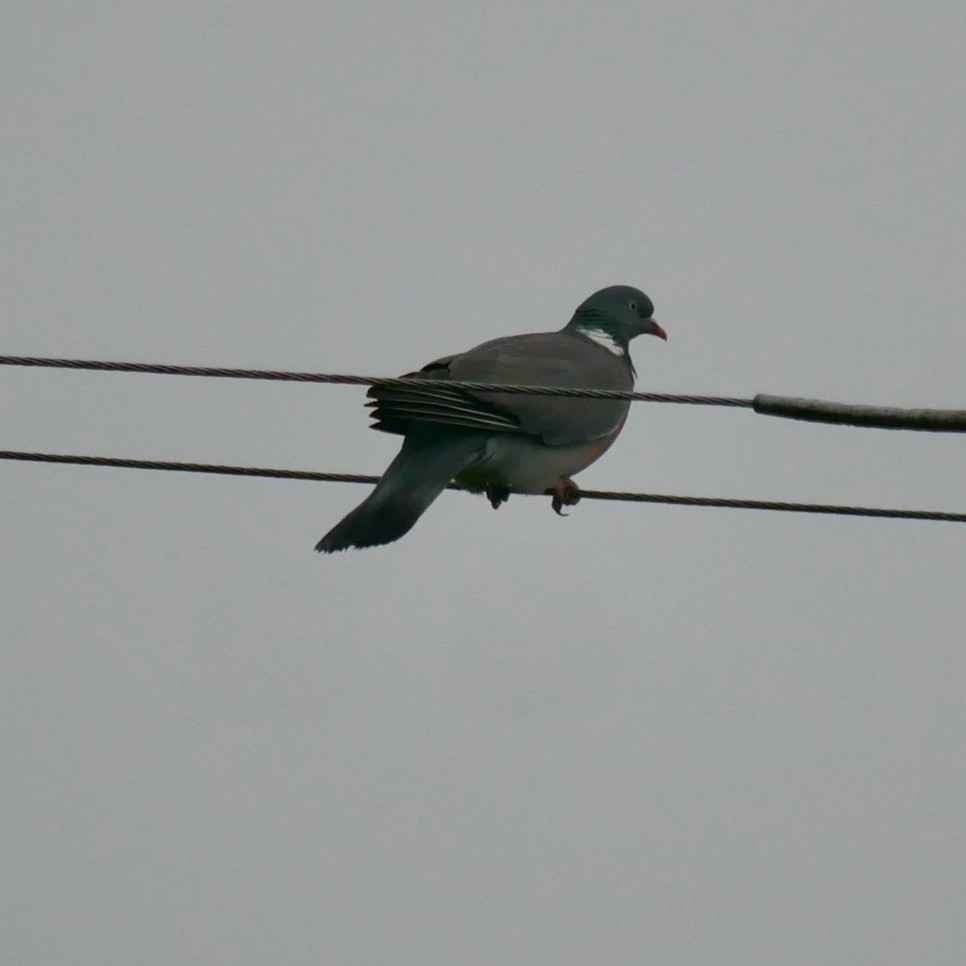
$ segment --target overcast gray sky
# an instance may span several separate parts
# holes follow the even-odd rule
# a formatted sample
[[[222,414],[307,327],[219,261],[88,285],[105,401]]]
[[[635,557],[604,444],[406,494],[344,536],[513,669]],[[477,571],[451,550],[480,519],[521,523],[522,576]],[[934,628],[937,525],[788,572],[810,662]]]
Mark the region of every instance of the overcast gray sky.
[[[0,463],[2,850],[0,945],[9,964],[956,964],[966,946],[966,622],[964,526],[584,502],[561,520],[543,499],[517,497],[495,514],[483,499],[445,493],[406,539],[386,548],[319,558],[312,544],[366,492],[355,486]],[[739,395],[772,392],[901,406],[963,407],[966,364],[966,15],[961,1],[772,3],[165,3],[9,3],[2,15],[2,353],[394,374],[496,336],[558,328],[595,288],[625,282],[649,292],[670,338],[634,343],[640,389]],[[278,384],[0,368],[1,448],[380,473],[398,441],[367,430],[361,388]],[[621,440],[579,479],[586,487],[966,510],[964,438],[796,424],[733,411],[635,404]]]

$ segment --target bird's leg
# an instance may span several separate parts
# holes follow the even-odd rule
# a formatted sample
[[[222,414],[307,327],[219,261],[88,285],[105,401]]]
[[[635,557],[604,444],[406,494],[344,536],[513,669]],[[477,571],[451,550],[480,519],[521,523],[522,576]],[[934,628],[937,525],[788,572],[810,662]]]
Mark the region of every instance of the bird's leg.
[[[487,483],[484,488],[485,494],[489,501],[493,509],[498,509],[502,504],[508,500],[511,491],[507,487],[492,483]]]
[[[562,506],[574,506],[580,501],[581,495],[578,485],[568,477],[562,476],[552,490],[552,508],[558,515],[567,516],[562,511]]]

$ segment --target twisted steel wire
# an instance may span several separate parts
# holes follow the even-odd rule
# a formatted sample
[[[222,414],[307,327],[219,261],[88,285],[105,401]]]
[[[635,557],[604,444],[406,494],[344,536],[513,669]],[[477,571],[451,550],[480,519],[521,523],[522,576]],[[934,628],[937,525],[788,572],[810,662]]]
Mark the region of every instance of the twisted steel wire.
[[[966,522],[966,513],[838,505],[687,496],[581,489],[581,499],[775,511],[950,522]],[[187,462],[164,461],[13,451],[0,451],[0,459],[31,462],[156,470],[328,482],[375,484],[380,477],[370,475],[336,473]],[[451,482],[447,489],[460,490],[465,489]]]
[[[419,385],[426,388],[437,387],[466,391],[597,399],[612,399],[753,409],[755,413],[804,421],[885,429],[939,432],[966,432],[966,410],[904,409],[763,394],[748,398],[722,396],[540,386],[420,378]],[[353,385],[409,386],[413,379],[405,377],[377,377],[360,375],[196,366],[19,356],[0,356],[0,365],[102,371]]]
[[[212,367],[17,356],[0,356],[0,365],[156,374],[354,385],[410,386],[414,380],[406,378],[234,368]],[[636,392],[619,390],[585,389],[445,380],[419,379],[419,386],[440,387],[470,391],[496,391],[508,394],[556,396],[601,399],[625,399],[641,401],[752,408],[753,400],[732,397]]]

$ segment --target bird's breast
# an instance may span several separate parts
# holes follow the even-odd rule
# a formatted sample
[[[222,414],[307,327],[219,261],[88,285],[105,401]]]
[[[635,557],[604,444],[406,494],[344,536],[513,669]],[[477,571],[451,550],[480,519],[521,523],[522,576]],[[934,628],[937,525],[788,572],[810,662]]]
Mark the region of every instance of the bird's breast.
[[[527,494],[539,494],[556,485],[560,478],[574,475],[593,463],[608,449],[616,435],[583,443],[551,447],[533,437],[511,434],[497,434],[488,439],[483,456],[456,477],[456,482],[474,491],[481,491],[487,484],[505,487],[512,492]]]

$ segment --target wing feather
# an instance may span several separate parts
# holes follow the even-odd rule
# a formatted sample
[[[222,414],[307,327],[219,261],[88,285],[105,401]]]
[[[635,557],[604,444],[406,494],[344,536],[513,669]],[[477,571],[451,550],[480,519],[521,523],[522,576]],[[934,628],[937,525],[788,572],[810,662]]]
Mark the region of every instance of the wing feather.
[[[419,386],[420,379],[451,379],[463,381],[578,388],[631,389],[634,382],[628,356],[617,357],[607,349],[571,330],[509,337],[484,343],[464,354],[442,358],[403,378],[412,378],[411,386],[374,386],[368,391],[375,429],[404,435],[414,421],[489,431],[514,432],[540,437],[547,445],[561,445],[607,438],[621,428],[630,406],[627,401],[520,395]]]

